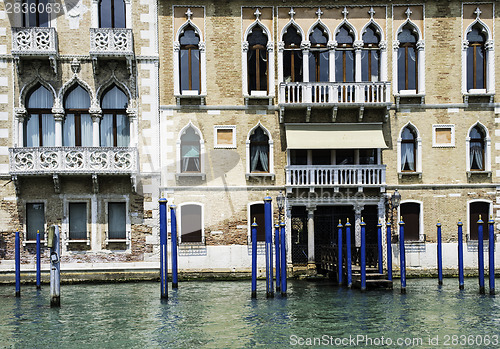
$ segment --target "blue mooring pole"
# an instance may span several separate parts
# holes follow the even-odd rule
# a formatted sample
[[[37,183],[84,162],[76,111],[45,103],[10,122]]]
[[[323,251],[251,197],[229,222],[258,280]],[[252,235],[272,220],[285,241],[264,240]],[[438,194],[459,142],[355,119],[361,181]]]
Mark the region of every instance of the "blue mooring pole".
[[[366,223],[363,221],[363,217],[362,220],[360,224],[361,226],[361,256],[360,260],[361,276],[361,291],[366,291],[366,240],[365,233]]]
[[[342,286],[343,281],[343,277],[342,252],[342,227],[343,227],[340,220],[339,219],[338,230],[338,241],[337,245],[338,253],[337,251],[338,256],[337,260],[338,268],[338,284]]]
[[[387,255],[387,266],[388,280],[392,281],[392,242],[391,229],[391,225],[388,221],[386,224],[386,235]]]
[[[175,213],[176,206],[171,204],[170,208],[171,212],[171,235],[172,269],[172,288],[178,288],[178,262],[177,241],[178,241],[177,234],[176,211]]]
[[[37,289],[41,289],[41,250],[40,243],[41,243],[39,230],[37,231],[36,242],[36,287]]]
[[[167,199],[163,198],[159,200],[160,226],[160,279],[161,295],[161,299],[168,299],[168,272],[167,265],[168,267],[167,237]]]
[[[438,277],[438,285],[443,285],[443,281],[442,262],[442,246],[441,227],[441,223],[438,221],[437,225],[436,223],[437,229],[437,257]]]
[[[378,252],[378,270],[379,274],[383,274],[383,260],[382,241],[382,225],[380,220],[379,223],[377,226],[377,232]]]
[[[286,297],[287,295],[287,270],[286,272],[287,263],[286,246],[285,223],[281,221],[280,225],[281,235],[280,243],[281,241],[281,293],[282,297]]]
[[[495,295],[495,272],[494,251],[494,245],[495,241],[494,236],[494,221],[492,217],[491,216],[489,222],[488,220],[489,238],[489,291],[490,295]]]
[[[252,244],[252,273],[251,294],[251,298],[257,298],[257,227],[258,227],[254,217],[254,221],[251,226],[251,230],[252,234],[251,238]]]
[[[484,252],[483,229],[483,225],[484,223],[481,218],[481,215],[479,215],[479,220],[477,221],[478,227],[478,260],[479,282],[479,293],[481,294],[485,294],[484,273]]]
[[[280,268],[281,264],[280,255],[280,233],[279,224],[275,224],[275,237],[274,235],[275,241],[275,245],[276,265],[275,271],[276,275],[276,292],[280,292],[281,287],[280,276]]]
[[[273,261],[272,254],[273,256],[272,237],[272,214],[271,203],[272,199],[269,195],[264,198],[264,205],[265,227],[265,243],[266,265],[266,298],[274,298],[273,281]]]
[[[15,295],[16,297],[20,297],[20,238],[19,231],[16,231],[15,236]]]
[[[399,223],[400,229],[399,239],[400,251],[400,267],[401,289],[401,293],[404,294],[406,293],[406,276],[405,255],[404,234],[404,224],[403,217],[401,217],[401,219]]]
[[[457,224],[458,228],[458,257],[459,279],[459,289],[464,289],[464,277],[463,256],[463,231],[462,233],[463,224],[460,220]]]
[[[351,253],[352,255],[351,246],[351,223],[349,223],[349,218],[347,218],[347,221],[345,225],[346,235],[346,259],[347,281],[347,287],[352,287],[352,260]]]

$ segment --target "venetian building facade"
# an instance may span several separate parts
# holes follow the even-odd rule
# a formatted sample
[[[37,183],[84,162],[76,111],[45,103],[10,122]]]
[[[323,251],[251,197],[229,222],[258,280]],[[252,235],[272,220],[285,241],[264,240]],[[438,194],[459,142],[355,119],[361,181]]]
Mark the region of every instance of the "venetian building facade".
[[[37,231],[41,231],[43,240],[50,224],[61,226],[62,262],[68,264],[78,262],[81,268],[90,268],[88,263],[101,263],[104,268],[110,268],[109,262],[144,262],[152,259],[157,226],[159,152],[158,143],[158,66],[157,7],[154,2],[129,0],[83,0],[68,4],[21,0],[2,3],[0,48],[1,80],[1,150],[2,202],[0,210],[2,258],[13,259],[13,231],[21,230],[23,263],[34,260],[34,246]],[[33,4],[36,11],[22,14],[24,6]]]
[[[321,247],[337,243],[337,223],[351,222],[352,241],[357,250],[360,244],[361,220],[365,221],[370,254],[376,257],[376,224],[392,223],[394,262],[397,267],[397,223],[401,215],[405,221],[408,265],[414,269],[435,269],[436,222],[442,222],[446,268],[456,266],[457,221],[463,221],[466,247],[466,267],[473,268],[477,246],[477,219],[496,219],[498,171],[496,151],[498,106],[495,102],[496,80],[495,24],[498,20],[495,3],[437,2],[416,3],[371,1],[364,4],[330,4],[288,0],[250,6],[244,1],[201,1],[183,5],[170,1],[159,1],[160,55],[161,192],[177,207],[179,225],[180,267],[188,269],[237,270],[250,267],[250,225],[254,219],[262,226],[262,200],[268,193],[273,199],[274,224],[279,217],[275,197],[282,191],[286,196],[285,209],[289,267],[314,269],[320,265]],[[397,188],[402,198],[400,205],[392,207],[390,199]]]

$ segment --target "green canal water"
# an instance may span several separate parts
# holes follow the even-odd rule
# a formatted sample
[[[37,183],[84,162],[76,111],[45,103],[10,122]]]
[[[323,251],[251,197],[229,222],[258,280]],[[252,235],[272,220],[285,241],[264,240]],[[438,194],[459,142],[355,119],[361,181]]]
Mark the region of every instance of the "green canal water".
[[[309,344],[313,347],[342,347],[489,348],[500,347],[500,297],[479,296],[476,278],[466,280],[466,289],[459,292],[457,279],[445,279],[443,288],[438,288],[436,279],[409,279],[407,286],[407,295],[400,295],[398,282],[393,291],[370,291],[366,293],[336,287],[328,282],[290,281],[287,300],[278,296],[273,299],[265,299],[265,282],[259,282],[258,300],[250,300],[250,281],[182,282],[178,291],[169,290],[169,301],[163,304],[159,298],[159,283],[90,284],[62,285],[60,309],[50,309],[49,304],[49,288],[45,285],[40,292],[33,286],[22,285],[22,298],[14,298],[14,286],[0,286],[0,347],[17,348],[285,348],[305,346]]]

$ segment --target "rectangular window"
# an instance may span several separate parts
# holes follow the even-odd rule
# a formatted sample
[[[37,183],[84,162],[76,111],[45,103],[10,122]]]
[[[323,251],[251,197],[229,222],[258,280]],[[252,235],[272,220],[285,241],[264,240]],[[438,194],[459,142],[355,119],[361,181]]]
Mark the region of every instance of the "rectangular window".
[[[236,126],[214,126],[214,148],[236,148]]]
[[[360,149],[359,152],[359,164],[362,165],[374,165],[378,164],[378,154],[377,149]]]
[[[307,159],[308,155],[307,154],[307,150],[301,149],[294,149],[290,150],[290,165],[294,166],[307,165]]]
[[[257,241],[260,242],[264,242],[265,240],[265,223],[264,208],[264,204],[254,204],[250,206],[250,221],[251,219],[250,227],[252,223],[253,225],[254,219],[258,226],[257,229]],[[250,236],[250,242],[251,240],[251,234]]]
[[[87,203],[69,203],[69,240],[87,240]]]
[[[455,132],[454,125],[433,125],[433,147],[455,147]]]
[[[181,206],[181,242],[202,242],[202,209],[201,205],[191,204]]]
[[[400,207],[400,214],[403,218],[404,224],[405,222],[404,229],[404,241],[418,241],[420,233],[420,203],[402,203]]]
[[[339,149],[337,150],[336,151],[336,165],[350,165],[354,164],[354,150],[350,149]]]
[[[469,208],[469,239],[478,241],[478,226],[477,222],[479,221],[479,216],[481,216],[481,220],[484,222],[483,227],[483,240],[488,240],[488,232],[487,223],[489,219],[490,209],[490,204],[487,202],[471,202]]]
[[[36,235],[38,230],[42,234],[45,232],[44,231],[45,218],[44,213],[44,203],[26,203],[26,240],[36,240]],[[40,236],[43,240],[43,235]]]
[[[122,202],[109,202],[108,205],[108,238],[112,240],[113,239],[126,239],[126,204]]]

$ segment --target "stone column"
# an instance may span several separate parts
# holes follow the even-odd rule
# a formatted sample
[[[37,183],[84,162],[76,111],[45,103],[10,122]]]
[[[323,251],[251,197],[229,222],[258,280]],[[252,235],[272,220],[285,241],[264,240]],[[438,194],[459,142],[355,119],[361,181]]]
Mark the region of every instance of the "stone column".
[[[363,41],[357,41],[359,40],[355,41],[354,41],[353,45],[355,52],[355,81],[357,82],[361,82],[362,80],[362,55]]]
[[[125,6],[126,25],[126,28],[132,28],[132,11],[131,0],[124,0]],[[153,40],[152,37],[151,40]]]
[[[247,96],[251,93],[248,89],[248,70],[247,65],[248,67],[247,59],[249,47],[249,45],[248,41],[244,41],[241,48],[242,50],[242,91],[244,96]],[[175,75],[175,70],[174,73]]]
[[[181,94],[180,85],[180,79],[179,75],[180,69],[180,61],[179,63],[180,57],[179,58],[180,48],[180,43],[179,41],[175,41],[173,47],[173,55],[174,55],[173,59],[174,67],[173,71],[174,75],[173,74],[174,86],[174,95],[178,96],[179,95]]]
[[[488,40],[485,45],[486,50],[487,74],[487,83],[486,85],[487,93],[494,93],[495,91],[495,78],[494,74],[495,68],[494,45],[494,41],[492,40]]]
[[[309,206],[307,207],[308,215],[308,269],[315,269],[315,255],[314,236],[315,238],[314,229],[314,212],[316,208],[316,206]]]
[[[392,65],[392,82],[393,94],[396,95],[399,93],[398,90],[399,89],[398,84],[398,59],[397,61],[399,47],[400,43],[399,40],[394,40],[393,42]]]
[[[304,41],[301,43],[301,47],[303,56],[303,82],[309,82],[310,80],[309,69],[309,55],[310,47],[311,45],[309,41]],[[312,93],[311,88],[312,87],[309,86],[305,87],[305,91],[302,91],[303,95],[303,98],[302,96],[304,102],[311,102],[312,100]]]
[[[420,94],[425,94],[425,43],[422,39],[417,42],[418,66],[418,89],[417,93]]]
[[[361,214],[364,207],[363,205],[356,205],[354,206],[355,216],[355,246],[360,248],[361,244],[361,224],[360,226],[361,220]]]
[[[64,117],[65,117],[64,110],[61,109],[54,112],[54,110],[53,109],[53,113],[55,124],[55,143],[54,143],[56,147],[61,147],[63,144],[63,136],[62,132]]]
[[[198,46],[200,51],[200,77],[201,83],[200,90],[200,94],[204,96],[207,94],[206,70],[206,47],[205,42],[199,42]]]
[[[334,83],[335,79],[335,56],[336,50],[338,43],[335,41],[330,41],[326,44],[329,50],[329,81]]]
[[[284,41],[279,41],[278,44],[278,50],[277,54],[278,64],[278,83],[280,83],[284,82],[284,74],[283,57],[283,53],[285,45]]]
[[[132,147],[137,147],[138,141],[138,134],[137,117],[138,113],[136,109],[128,108],[127,109],[127,114],[129,122],[130,137],[129,146]]]
[[[387,47],[387,42],[385,41],[380,41],[379,45],[380,51],[380,72],[379,76],[381,82],[388,82],[388,71],[387,62],[388,58]],[[385,92],[385,101],[387,102],[391,100],[391,92],[389,88],[390,87],[386,87]],[[394,85],[397,82],[393,82]]]
[[[469,41],[467,40],[463,40],[462,43],[462,55],[461,53],[462,59],[462,93],[464,94],[468,92],[467,87],[467,52],[469,45]]]
[[[16,143],[17,147],[23,147],[24,145],[24,122],[27,115],[27,112],[25,108],[15,108],[14,113],[15,113],[15,117],[17,120],[17,138]]]
[[[92,119],[93,127],[93,138],[92,146],[95,147],[99,147],[100,145],[100,121],[102,117],[102,111],[100,108],[94,107],[89,110]]]
[[[266,48],[268,53],[268,96],[274,96],[275,94],[275,70],[274,47],[274,43],[273,41],[269,41]]]
[[[94,28],[98,28],[99,26],[99,13],[98,15],[99,9],[99,1],[97,0],[92,0],[91,7],[91,27]]]

